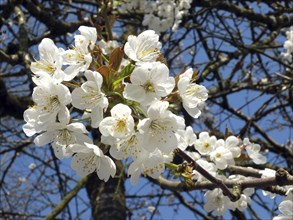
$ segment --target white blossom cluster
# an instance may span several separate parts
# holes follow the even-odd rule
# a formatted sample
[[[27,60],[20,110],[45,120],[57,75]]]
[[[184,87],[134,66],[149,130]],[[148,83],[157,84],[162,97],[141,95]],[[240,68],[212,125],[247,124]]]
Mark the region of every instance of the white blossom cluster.
[[[143,21],[143,25],[148,27],[150,29],[154,30],[158,33],[166,31],[170,28],[175,32],[178,28],[178,27],[182,20],[183,16],[187,14],[189,9],[190,9],[192,0],[158,0],[154,1],[148,0],[139,0],[135,1],[131,0],[123,0],[121,4],[120,12],[126,13],[133,10],[137,10],[141,11],[144,15]]]
[[[233,176],[227,177],[217,171],[226,169],[230,165],[234,165],[236,160],[242,157],[257,164],[262,164],[266,162],[266,158],[261,154],[259,145],[252,143],[246,138],[242,140],[234,136],[230,136],[224,140],[211,136],[206,132],[200,132],[198,139],[191,126],[186,127],[184,119],[177,113],[181,105],[191,117],[198,118],[201,114],[199,107],[208,99],[208,90],[203,86],[195,83],[196,77],[191,67],[175,77],[169,76],[169,69],[164,63],[159,62],[161,45],[158,34],[151,30],[147,30],[136,36],[129,36],[125,46],[120,48],[116,42],[97,42],[97,33],[95,28],[82,26],[78,29],[80,34],[75,35],[74,46],[67,50],[57,47],[52,40],[47,38],[43,39],[39,47],[40,58],[31,64],[31,70],[34,74],[33,81],[36,85],[33,91],[32,97],[35,104],[24,112],[24,119],[26,123],[23,127],[24,132],[29,136],[37,135],[33,142],[38,146],[51,144],[57,159],[72,157],[71,166],[79,176],[85,176],[95,171],[99,178],[106,181],[116,175],[116,165],[112,158],[119,160],[127,159],[130,163],[128,171],[132,184],[136,184],[141,175],[147,175],[153,178],[157,178],[165,171],[165,165],[172,162],[174,149],[179,148],[191,156],[201,166],[211,174],[221,179],[241,179],[243,176]],[[253,190],[244,190],[236,203],[228,202],[228,198],[224,196],[221,190],[217,189],[206,192],[207,202],[204,208],[208,211],[213,211],[222,216],[226,209],[237,209],[241,211],[246,208]],[[92,129],[98,129],[101,135],[100,139],[94,144],[85,125],[90,125]],[[191,180],[196,181],[206,180],[194,169],[191,173]],[[82,112],[82,117],[77,119],[77,112]],[[193,148],[193,152],[186,151],[188,146]]]
[[[222,180],[231,180],[240,181],[249,178],[239,175],[231,175],[227,177],[220,172],[220,175],[217,171],[226,169],[230,165],[235,165],[235,160],[241,156],[250,160],[256,164],[262,164],[266,163],[266,157],[259,151],[261,150],[260,145],[252,143],[246,138],[243,141],[234,136],[230,136],[224,140],[222,139],[218,139],[214,136],[210,136],[207,132],[201,132],[197,138],[191,127],[187,127],[185,133],[181,135],[182,140],[179,146],[180,150],[186,150],[187,146],[192,146],[197,153],[185,151],[192,158],[203,168],[212,175]],[[239,200],[232,202],[228,197],[224,195],[221,189],[217,188],[213,190],[207,191],[204,195],[207,201],[204,206],[205,210],[209,212],[214,211],[216,215],[221,216],[225,214],[227,209],[233,210],[238,209],[239,211],[243,211],[251,201],[250,196],[254,193],[254,189],[250,188],[243,190]],[[201,174],[194,170],[191,175],[191,179],[195,181],[201,181],[206,180]]]
[[[287,39],[284,43],[284,48],[286,51],[282,53],[283,58],[290,63],[292,62],[293,46],[293,25],[286,33]]]
[[[175,78],[169,76],[169,69],[165,64],[156,61],[160,53],[161,45],[158,35],[153,31],[146,31],[137,36],[129,36],[128,40],[124,47],[124,52],[132,62],[112,76],[102,74],[92,67],[96,62],[91,54],[98,48],[106,55],[110,55],[114,43],[99,42],[96,46],[97,34],[94,28],[82,26],[78,29],[81,33],[75,36],[75,43],[73,47],[67,50],[57,47],[51,39],[44,38],[39,46],[40,59],[31,64],[31,70],[34,74],[33,80],[36,85],[33,91],[32,97],[35,105],[24,112],[24,118],[26,123],[23,127],[24,132],[29,136],[38,134],[34,140],[37,147],[51,143],[57,158],[73,157],[72,166],[79,176],[84,176],[92,172],[96,171],[100,178],[107,181],[110,176],[114,176],[116,171],[115,164],[109,156],[105,155],[101,148],[93,144],[93,140],[89,138],[85,123],[88,119],[92,128],[99,129],[101,136],[100,144],[111,146],[109,151],[112,157],[119,159],[133,158],[128,173],[131,177],[132,183],[136,183],[140,174],[146,174],[156,179],[164,171],[166,162],[170,162],[174,156],[172,152],[179,144],[179,133],[185,130],[184,119],[170,111],[168,100],[181,99],[184,107],[190,115],[196,118],[201,114],[197,106],[207,99],[208,95],[206,88],[193,82],[191,68],[181,74],[176,86]],[[84,112],[82,119],[73,119],[72,115],[75,109]]]

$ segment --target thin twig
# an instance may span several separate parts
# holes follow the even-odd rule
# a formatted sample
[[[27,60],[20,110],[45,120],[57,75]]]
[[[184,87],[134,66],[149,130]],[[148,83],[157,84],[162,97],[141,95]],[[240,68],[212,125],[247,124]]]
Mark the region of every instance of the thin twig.
[[[203,168],[195,161],[188,155],[183,151],[178,148],[175,151],[176,154],[185,160],[193,166],[195,170],[199,172],[200,174],[213,183],[215,183],[218,187],[222,189],[224,195],[228,196],[231,201],[237,201],[240,197],[240,195],[236,195],[231,192],[228,187],[224,184],[222,180],[218,179],[210,174],[210,173]]]
[[[86,176],[87,177],[83,177],[76,185],[63,199],[55,208],[45,219],[47,220],[51,220],[55,219],[55,218],[66,206],[71,200],[72,198],[76,196],[76,195],[83,186],[84,186],[87,181],[88,177]]]

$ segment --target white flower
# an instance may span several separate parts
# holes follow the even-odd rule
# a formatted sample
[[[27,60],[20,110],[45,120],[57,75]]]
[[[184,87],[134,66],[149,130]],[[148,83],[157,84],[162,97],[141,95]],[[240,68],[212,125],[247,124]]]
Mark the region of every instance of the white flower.
[[[33,100],[36,104],[36,111],[40,114],[38,119],[40,123],[47,123],[56,121],[56,116],[58,116],[59,121],[62,121],[66,114],[68,110],[66,106],[71,103],[71,96],[70,92],[68,88],[62,84],[55,81],[51,78],[47,76],[38,79],[34,78],[33,77],[33,81],[38,85],[34,88],[32,96]]]
[[[191,82],[193,72],[191,68],[189,68],[189,69],[179,76],[178,87],[179,93],[182,99],[184,109],[188,112],[189,115],[195,118],[197,118],[200,116],[201,112],[198,107],[198,105],[208,99],[208,92],[206,88],[204,86],[196,84]]]
[[[258,144],[251,143],[248,138],[244,138],[243,143],[246,147],[245,148],[249,157],[252,159],[255,164],[262,164],[266,163],[267,160],[266,157],[259,152],[261,149],[260,145]]]
[[[30,163],[28,167],[30,170],[34,170],[36,168],[36,164],[34,163]]]
[[[261,178],[271,177],[275,177],[276,173],[276,171],[268,168],[264,168],[266,169],[264,170],[259,171],[260,174],[262,174]],[[276,195],[275,193],[272,193],[268,191],[262,190],[263,195],[266,196],[270,196],[271,199],[274,199]]]
[[[127,56],[131,59],[138,62],[149,62],[156,61],[156,60],[159,55],[161,47],[161,43],[159,41],[159,36],[152,30],[148,30],[143,32],[136,37],[137,36],[130,35],[127,42],[124,47],[124,51]]]
[[[174,149],[178,146],[177,138],[176,137],[175,132],[184,128],[184,119],[181,117],[175,115],[168,110],[169,103],[164,101],[165,102],[159,101],[154,101],[148,109],[147,113],[148,117],[140,121],[139,122],[137,127],[141,135],[139,136],[141,141],[142,147],[151,152],[158,148],[164,153],[168,154]]]
[[[102,82],[103,84],[103,79],[101,75],[97,72],[88,70],[84,72],[87,79],[87,82],[83,83],[81,87],[82,88],[76,88],[72,93],[72,105],[77,108],[82,110],[87,109],[91,111],[90,115],[91,119],[91,126],[96,129],[103,118],[103,112],[107,109],[108,105],[108,100],[105,95],[101,90]]]
[[[61,50],[57,48],[53,41],[52,40],[48,38],[44,38],[39,45],[40,60],[35,62],[32,62],[30,68],[33,73],[38,76],[46,74],[47,75],[55,79],[59,82],[63,81],[64,77],[65,77],[64,72],[62,69],[62,64],[63,60],[61,54]]]
[[[27,182],[27,178],[25,177],[19,177],[18,180],[19,182],[23,183]]]
[[[226,168],[228,164],[229,165],[233,165],[234,164],[233,155],[230,151],[223,146],[220,146],[215,149],[215,150],[210,153],[210,157],[213,162],[215,163],[217,168],[222,170]]]
[[[74,144],[92,143],[92,140],[86,135],[88,132],[83,124],[78,122],[74,123],[69,123],[70,116],[68,111],[66,117],[63,122],[57,122],[49,124],[46,131],[35,138],[34,143],[38,146],[42,146],[46,144],[51,143],[55,154],[58,159],[62,159],[65,157],[71,157],[72,153],[70,146]]]
[[[90,42],[85,36],[81,35],[75,35],[75,47],[72,49],[67,50],[63,52],[63,56],[64,64],[69,65],[64,71],[66,73],[67,79],[67,80],[71,80],[80,72],[86,71],[89,67],[92,61],[92,57],[88,49]]]
[[[197,164],[198,164],[207,171],[213,176],[216,176],[217,175],[216,171],[216,167],[214,163],[206,161],[207,160],[202,159],[198,159],[197,161],[196,159]],[[193,174],[192,179],[195,180],[200,181],[198,182],[202,181],[207,179],[204,177],[199,173],[195,170],[193,170]]]
[[[283,201],[279,204],[279,210],[281,213],[281,214],[273,218],[273,220],[292,220],[293,218],[293,188],[291,188],[287,191],[286,196]]]
[[[113,50],[119,46],[118,42],[114,40],[112,41],[107,41],[107,42],[102,39],[102,40],[98,42],[98,44],[100,48],[101,49],[103,54],[107,55],[111,54]]]
[[[39,117],[39,113],[36,108],[36,106],[34,106],[34,107],[26,109],[23,114],[24,120],[27,123],[23,125],[23,130],[26,135],[30,137],[31,136],[44,130],[45,130],[45,125],[40,123],[38,117]]]
[[[192,146],[195,142],[197,138],[197,137],[193,130],[191,126],[187,126],[185,130],[178,130],[176,134],[178,141],[178,148],[179,148],[184,151],[188,146]]]
[[[229,209],[234,210],[237,208],[239,211],[244,212],[244,211],[247,207],[248,205],[251,201],[250,197],[244,194],[241,194],[239,199],[237,201],[233,202],[230,203],[230,205]]]
[[[225,144],[224,144],[226,148],[232,152],[234,158],[238,158],[241,154],[241,150],[238,144],[239,144],[239,141],[237,137],[233,136],[229,136],[225,141]]]
[[[172,161],[173,157],[173,154],[165,154],[161,151],[158,149],[152,152],[147,151],[143,149],[141,149],[141,150],[134,159],[134,162],[130,164],[128,171],[128,175],[131,175],[131,181],[132,185],[136,184],[141,174],[144,174],[156,179],[165,169],[165,163]]]
[[[71,146],[71,150],[75,153],[72,160],[71,165],[72,169],[76,171],[78,175],[82,177],[87,175],[95,171],[100,179],[105,181],[106,182],[111,177],[109,176],[114,177],[116,172],[116,166],[112,159],[104,154],[98,146],[92,144],[84,143],[84,145],[80,145],[76,144]]]
[[[141,147],[138,142],[137,138],[135,134],[132,135],[126,138],[120,139],[122,140],[117,140],[117,143],[112,144],[110,151],[111,156],[119,160],[125,159],[129,157],[130,156],[136,157],[139,152],[141,151]],[[103,140],[102,141],[104,144]]]
[[[180,9],[184,9],[188,10],[191,6],[192,0],[183,0],[179,1],[179,7]]]
[[[204,209],[209,212],[214,211],[215,211],[217,216],[223,216],[231,202],[228,197],[224,196],[221,189],[217,188],[216,189],[209,191],[208,191],[203,195],[206,197],[207,201],[204,205]]]
[[[285,48],[286,52],[282,53],[282,55],[286,61],[287,60],[290,64],[292,61],[293,45],[293,26],[292,26],[289,31],[286,32],[287,39],[284,43],[284,50]]]
[[[150,206],[147,208],[150,213],[152,213],[157,209],[153,206]]]
[[[132,116],[131,115],[131,109],[126,105],[120,103],[120,104],[115,105],[111,110],[111,117],[107,117],[102,120],[99,126],[100,132],[101,132],[103,136],[111,136],[117,138],[125,138],[131,135],[134,129],[134,121]]]
[[[194,146],[194,147],[200,154],[205,155],[209,154],[215,149],[216,143],[217,140],[215,136],[209,136],[208,132],[202,132],[199,134],[199,138],[195,141]]]
[[[136,101],[143,105],[150,105],[155,99],[159,99],[166,96],[171,93],[175,85],[175,81],[173,77],[169,77],[169,70],[167,66],[159,62],[153,62],[151,63],[144,63],[141,65],[136,67],[130,76],[131,84],[126,84],[123,94],[125,98]]]
[[[81,35],[85,37],[85,38],[88,42],[89,47],[92,51],[94,47],[97,40],[97,33],[96,28],[93,27],[81,26],[77,29],[80,31]]]

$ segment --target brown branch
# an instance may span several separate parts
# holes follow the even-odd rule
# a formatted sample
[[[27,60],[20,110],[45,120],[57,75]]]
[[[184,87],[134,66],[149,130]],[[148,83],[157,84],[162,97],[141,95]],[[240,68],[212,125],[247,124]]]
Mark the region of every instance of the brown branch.
[[[222,189],[224,195],[228,196],[229,197],[231,201],[236,201],[240,198],[240,194],[236,194],[232,193],[222,180],[218,179],[210,174],[210,173],[203,168],[195,161],[188,155],[183,151],[178,148],[176,150],[175,148],[175,153],[182,158],[192,165],[194,169],[207,179]]]
[[[273,30],[291,26],[293,22],[293,17],[284,15],[276,16],[264,14],[257,13],[251,9],[242,8],[236,5],[237,4],[230,3],[226,1],[218,1],[200,0],[196,0],[198,1],[194,1],[195,6],[199,6],[211,9],[218,9],[229,12],[234,14],[238,17],[242,17],[254,22],[266,24],[269,29]]]
[[[28,10],[28,12],[38,20],[44,23],[50,31],[50,32],[53,36],[57,36],[68,33],[68,32],[71,33],[78,29],[79,26],[89,24],[89,22],[84,20],[75,22],[64,22],[55,17],[46,10],[41,7],[43,6],[34,4],[31,0],[27,0],[23,2],[24,7]]]
[[[66,206],[71,200],[72,198],[76,196],[76,195],[79,191],[85,184],[86,183],[88,178],[87,179],[87,175],[86,177],[82,178],[76,185],[63,199],[55,208],[45,219],[48,220],[55,219],[55,218]]]
[[[278,193],[283,195],[285,194],[285,190],[279,188],[278,185],[281,182],[277,179],[282,179],[282,185],[292,185],[293,183],[293,176],[289,174],[286,172],[287,174],[283,176],[270,177],[266,178],[254,178],[243,180],[226,180],[222,181],[228,188],[232,188],[237,185],[241,186],[242,190],[246,188],[256,188],[266,190],[274,193]],[[178,181],[174,181],[168,180],[162,177],[157,178],[157,183],[159,183],[162,188],[165,188],[171,190],[183,191],[202,190],[212,190],[219,187],[218,185],[212,182],[206,181],[191,183],[182,182]]]

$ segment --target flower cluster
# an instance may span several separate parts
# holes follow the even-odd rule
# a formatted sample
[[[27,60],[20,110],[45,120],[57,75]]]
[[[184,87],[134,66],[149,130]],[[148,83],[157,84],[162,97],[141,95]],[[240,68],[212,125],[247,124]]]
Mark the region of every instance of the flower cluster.
[[[178,147],[187,154],[211,175],[222,180],[229,180],[240,181],[249,178],[239,175],[234,175],[226,176],[225,172],[221,172],[221,170],[225,170],[229,165],[235,165],[235,161],[238,159],[245,160],[249,160],[256,164],[262,164],[266,163],[266,158],[260,151],[260,145],[252,143],[246,138],[242,140],[234,136],[230,136],[225,139],[218,139],[214,136],[210,136],[207,132],[201,132],[197,138],[191,127],[187,127],[185,133],[181,133],[181,145]],[[211,191],[208,191],[204,194],[207,201],[203,207],[209,212],[214,210],[216,215],[220,216],[224,215],[227,209],[243,211],[251,201],[250,196],[254,193],[254,189],[250,188],[243,190],[238,201],[232,202],[228,197],[224,195],[221,189],[218,188]],[[198,182],[206,180],[201,174],[194,170],[191,171],[187,169],[182,176],[186,178],[186,177]],[[188,146],[193,148],[194,151],[192,152],[186,150]]]
[[[61,159],[72,157],[71,166],[79,176],[85,176],[95,171],[99,178],[106,181],[117,173],[114,159],[119,160],[129,159],[128,174],[131,178],[132,184],[136,184],[141,175],[147,175],[153,178],[158,178],[171,163],[173,159],[174,150],[178,148],[190,155],[195,161],[212,175],[221,179],[241,179],[243,176],[233,176],[227,177],[221,172],[241,158],[260,164],[266,163],[266,159],[260,152],[260,146],[250,142],[246,137],[243,141],[234,136],[230,136],[225,139],[218,139],[214,136],[210,136],[207,132],[201,132],[197,138],[191,126],[186,127],[184,118],[179,115],[181,107],[193,118],[198,118],[201,114],[200,106],[208,99],[208,90],[203,86],[196,83],[196,73],[190,68],[183,71],[175,77],[170,76],[168,67],[160,61],[162,45],[159,41],[159,36],[152,30],[145,31],[137,36],[129,36],[125,46],[118,46],[117,42],[97,42],[97,33],[95,28],[82,26],[78,29],[80,34],[75,35],[74,47],[66,50],[57,47],[51,39],[44,38],[39,46],[40,58],[31,64],[31,70],[34,74],[33,81],[36,85],[32,97],[35,104],[24,112],[24,119],[26,123],[23,127],[24,132],[29,136],[36,135],[34,142],[37,146],[51,144],[57,158]],[[208,201],[205,207],[208,212],[214,210],[219,214],[223,214],[227,208],[243,210],[250,201],[251,190],[245,190],[237,202],[228,202],[221,190],[216,189],[205,194]],[[194,170],[189,170],[189,174],[178,174],[193,181],[201,181],[206,179]],[[95,129],[99,131],[100,138],[94,141],[90,138],[88,129]],[[192,152],[186,150],[192,148]]]
[[[292,61],[293,45],[293,25],[286,33],[287,39],[284,43],[284,47],[286,51],[287,52],[282,53],[284,59],[288,61],[290,64]]]
[[[177,31],[178,27],[182,20],[183,16],[187,14],[189,9],[191,6],[191,0],[167,0],[169,1],[162,0],[158,0],[154,1],[146,0],[148,1],[142,0],[134,1],[129,0],[122,1],[120,11],[126,13],[133,10],[139,10],[144,12],[143,25],[148,27],[150,29],[154,30],[158,33],[163,32],[172,27],[172,31]]]
[[[169,68],[164,64],[157,61],[160,54],[161,44],[158,36],[154,31],[148,30],[137,36],[129,36],[123,51],[121,47],[113,48],[113,43],[100,42],[96,45],[97,35],[95,28],[82,26],[79,28],[80,34],[74,36],[75,42],[73,47],[67,50],[57,47],[52,40],[47,38],[43,39],[39,47],[40,58],[31,64],[31,70],[34,74],[33,80],[36,85],[32,95],[35,105],[25,111],[24,116],[26,123],[23,127],[25,133],[29,136],[38,134],[34,140],[37,147],[51,143],[57,158],[73,157],[72,167],[79,175],[83,176],[95,171],[101,179],[108,180],[110,176],[114,177],[116,169],[113,161],[107,154],[107,146],[110,146],[109,152],[113,158],[120,159],[132,158],[132,163],[129,168],[128,172],[133,183],[137,183],[138,177],[142,174],[157,178],[165,169],[165,163],[172,161],[173,155],[172,151],[180,145],[181,133],[185,131],[185,124],[183,118],[174,113],[182,101],[183,106],[192,117],[197,118],[201,113],[198,106],[206,100],[208,96],[207,90],[204,86],[198,85],[194,82],[193,70],[189,69],[176,78],[169,76]],[[86,126],[88,121],[93,129],[99,129],[101,136],[98,146],[93,144],[93,140],[89,138]],[[83,112],[82,118],[76,118],[78,110]],[[130,59],[125,63],[124,53]],[[98,54],[95,58],[92,54]]]

